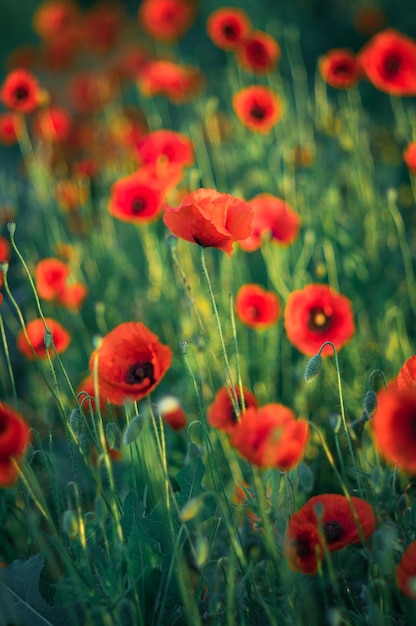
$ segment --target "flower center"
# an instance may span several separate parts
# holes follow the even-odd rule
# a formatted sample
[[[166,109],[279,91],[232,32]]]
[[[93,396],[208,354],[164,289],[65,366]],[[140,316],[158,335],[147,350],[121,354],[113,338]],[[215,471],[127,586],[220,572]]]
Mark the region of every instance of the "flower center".
[[[322,309],[318,308],[314,308],[316,309],[311,309],[308,324],[309,330],[316,331],[321,331],[326,330],[329,326],[331,322],[331,317],[327,316]]]
[[[0,421],[0,435],[7,431],[7,425],[6,421]]]
[[[127,372],[126,377],[126,382],[131,385],[142,384],[145,380],[149,380],[148,386],[150,386],[155,382],[154,373],[154,367],[152,363],[148,361],[139,361],[130,366]]]
[[[352,73],[352,69],[350,65],[345,62],[340,62],[334,69],[334,74],[337,76],[344,78],[349,78]]]
[[[138,214],[143,211],[146,205],[145,201],[141,198],[137,197],[132,200],[131,205],[131,210],[133,214]]]
[[[341,523],[337,520],[333,520],[328,522],[324,524],[323,529],[325,539],[328,544],[334,543],[342,538],[343,532],[343,528]]]
[[[21,85],[16,88],[14,93],[15,95],[16,100],[20,101],[24,100],[28,97],[29,93],[27,88],[25,85]]]
[[[399,74],[402,64],[402,59],[397,53],[391,52],[386,56],[383,64],[385,73],[388,78],[395,78]]]
[[[265,108],[256,103],[251,107],[250,112],[251,117],[256,119],[260,121],[263,120],[266,114]]]
[[[268,63],[269,56],[265,47],[261,42],[252,42],[249,46],[249,55],[252,60],[257,63],[262,64]]]
[[[231,39],[235,38],[236,34],[236,32],[235,27],[231,24],[225,24],[222,29],[223,34],[229,39]]]

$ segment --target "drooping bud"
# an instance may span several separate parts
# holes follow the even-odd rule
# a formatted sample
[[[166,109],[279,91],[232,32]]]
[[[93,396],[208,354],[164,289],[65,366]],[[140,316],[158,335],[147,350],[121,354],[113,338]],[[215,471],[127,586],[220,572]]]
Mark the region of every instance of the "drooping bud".
[[[135,442],[137,438],[143,429],[144,425],[144,419],[142,415],[137,415],[131,420],[124,433],[123,438],[123,445],[129,445],[134,442]]]
[[[310,382],[319,375],[322,365],[322,358],[319,354],[315,354],[309,361],[305,369],[304,378],[305,382],[308,383]]]
[[[366,412],[367,412],[370,417],[377,407],[377,398],[376,393],[372,390],[371,389],[366,392],[364,400],[364,407]]]
[[[74,435],[78,436],[80,432],[80,413],[78,408],[74,408],[71,412],[69,419],[69,423]]]

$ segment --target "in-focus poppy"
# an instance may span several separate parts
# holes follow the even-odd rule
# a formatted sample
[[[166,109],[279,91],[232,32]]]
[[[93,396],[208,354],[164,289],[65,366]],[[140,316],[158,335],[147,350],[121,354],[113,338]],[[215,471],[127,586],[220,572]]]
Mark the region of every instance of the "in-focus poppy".
[[[413,541],[406,549],[403,554],[399,563],[396,568],[396,578],[399,588],[405,595],[413,600],[416,600],[416,541]]]
[[[146,97],[163,96],[169,99],[173,104],[180,104],[191,100],[199,93],[204,81],[201,71],[197,67],[181,65],[171,60],[156,59],[148,62],[141,73],[138,77],[138,83],[141,93]]]
[[[161,343],[156,335],[140,322],[129,322],[121,324],[111,331],[103,338],[101,343],[91,356],[90,361],[90,370],[94,372],[95,361],[98,360],[98,374],[99,392],[113,404],[121,405],[128,401],[137,401],[148,395],[160,382],[171,364],[172,352],[169,347]]]
[[[69,136],[71,130],[72,122],[71,116],[65,108],[56,106],[52,106],[47,109],[38,112],[34,120],[33,129],[36,134],[41,136],[47,141],[52,143],[65,141]]]
[[[147,33],[156,40],[167,42],[173,42],[185,34],[193,23],[196,15],[196,5],[194,0],[143,0],[139,8],[138,14],[139,22]]]
[[[328,286],[319,284],[311,284],[300,290],[294,291],[288,297],[284,313],[284,322],[287,335],[291,343],[301,352],[309,356],[315,355],[319,350],[322,344],[328,341],[332,342],[337,350],[341,348],[352,339],[355,331],[355,326],[351,301],[345,296]],[[326,346],[322,352],[322,356],[327,356],[333,354],[331,346]]]
[[[232,103],[237,116],[241,123],[252,131],[267,134],[281,119],[283,110],[281,102],[277,94],[267,86],[253,85],[242,89],[233,96]]]
[[[56,299],[63,290],[69,277],[69,268],[65,262],[55,258],[44,258],[36,265],[34,273],[37,292],[40,298],[49,301]]]
[[[148,133],[138,141],[136,147],[139,158],[142,164],[152,164],[157,163],[160,159],[164,159],[171,163],[175,163],[185,167],[191,166],[195,160],[192,142],[186,135],[172,130],[162,129]]]
[[[312,575],[317,572],[319,563],[323,561],[325,548],[331,552],[338,551],[347,545],[360,543],[361,537],[368,539],[375,529],[376,525],[374,512],[370,504],[359,498],[352,496],[351,501],[355,511],[356,518],[353,513],[348,499],[343,495],[335,494],[322,494],[311,498],[290,518],[285,538],[285,555],[292,570]],[[356,522],[357,517],[361,533]]]
[[[331,49],[319,60],[319,67],[320,73],[324,81],[334,88],[339,89],[348,89],[356,86],[359,80],[361,73],[361,69],[352,51],[345,49]]]
[[[260,193],[247,202],[253,209],[253,230],[251,236],[245,240],[239,241],[239,246],[245,251],[250,252],[258,249],[264,241],[270,240],[272,242],[282,246],[287,246],[292,244],[298,236],[301,220],[299,216],[288,203],[281,199],[268,193]]]
[[[43,359],[47,358],[47,352],[45,344],[45,336],[46,332],[44,322],[39,318],[26,323],[26,332],[30,342],[29,344],[22,329],[17,336],[17,347],[20,352],[30,360]],[[47,327],[52,337],[57,354],[63,353],[68,347],[71,341],[71,335],[60,323],[51,318],[45,318]],[[56,352],[50,347],[49,352],[50,358],[54,358]]]
[[[274,292],[268,291],[259,285],[255,284],[245,284],[238,291],[235,302],[236,313],[241,322],[248,326],[257,330],[261,330],[269,328],[275,324],[280,316],[281,308],[279,299]]]
[[[109,206],[109,210],[110,214],[124,222],[139,224],[145,224],[157,220],[163,210],[161,190],[149,179],[138,172],[120,179],[114,183],[111,189],[111,194]]]
[[[225,252],[230,256],[232,251],[233,243],[242,239],[246,239],[251,233],[252,223],[252,210],[246,202],[226,193],[221,193],[213,189],[206,189],[202,188],[184,196],[180,204],[177,208],[166,206],[163,220],[165,224],[177,237],[204,247],[215,247]]]
[[[280,47],[276,40],[270,35],[259,30],[254,30],[243,42],[236,51],[236,59],[240,66],[246,70],[255,74],[267,74],[274,70],[280,58],[281,52]]]
[[[284,405],[276,403],[267,405],[257,409],[253,407],[247,409],[242,415],[237,427],[231,433],[231,444],[249,462],[261,468],[274,467],[284,471],[289,470],[297,465],[302,459],[309,437],[309,423],[303,419],[297,419],[293,411]]]
[[[31,112],[37,108],[40,102],[41,96],[41,92],[40,85],[36,77],[29,71],[22,69],[15,69],[6,76],[0,90],[0,98],[3,104],[8,108],[14,111],[26,114]]]
[[[70,29],[75,29],[79,24],[80,12],[76,4],[70,0],[44,0],[38,7],[35,12],[32,21],[34,31],[43,39],[56,39],[60,37]]]
[[[377,396],[377,408],[372,420],[373,434],[376,445],[381,454],[390,464],[395,464],[404,471],[412,474],[416,473],[416,457],[414,452],[416,444],[416,387],[400,387],[396,385],[387,389],[382,389]]]
[[[224,431],[229,434],[233,432],[239,423],[233,401],[231,389],[227,387],[222,387],[217,393],[213,402],[208,408],[207,415],[207,420],[210,425],[216,428]],[[256,397],[247,388],[243,387],[243,393],[244,405],[241,399],[241,395],[239,387],[235,387],[234,389],[240,410],[246,410],[251,407],[257,408],[258,404]]]
[[[187,424],[187,418],[184,410],[179,400],[173,396],[165,396],[157,403],[157,407],[159,414],[165,423],[169,425],[173,430],[178,431],[184,428]]]
[[[239,8],[235,7],[221,7],[210,14],[207,20],[206,26],[208,35],[214,44],[219,48],[223,50],[232,51],[236,50],[248,37],[252,29],[251,21],[246,12]]]
[[[406,148],[403,153],[403,159],[409,171],[412,175],[416,175],[416,142],[411,141],[413,142],[409,142]]]
[[[387,29],[372,37],[364,46],[358,54],[357,59],[369,81],[380,90],[394,96],[416,96],[416,41],[409,37],[393,29]]]
[[[9,487],[15,483],[19,474],[19,470],[13,461],[19,462],[24,454],[29,442],[30,438],[29,434],[30,430],[29,426],[19,413],[14,409],[0,400],[0,487]]]
[[[0,145],[12,145],[17,143],[19,136],[19,117],[13,112],[6,112],[0,114]]]

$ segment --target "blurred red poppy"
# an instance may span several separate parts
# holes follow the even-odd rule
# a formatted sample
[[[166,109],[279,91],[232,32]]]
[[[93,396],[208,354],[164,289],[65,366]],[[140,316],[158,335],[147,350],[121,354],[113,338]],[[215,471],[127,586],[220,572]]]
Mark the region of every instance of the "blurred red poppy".
[[[230,389],[226,387],[222,387],[217,393],[213,403],[208,407],[207,416],[208,423],[212,426],[225,432],[231,434],[239,424]],[[251,407],[257,408],[258,404],[256,397],[247,388],[243,387],[244,411]],[[240,410],[243,410],[243,403],[241,400],[240,388],[235,386],[234,390],[236,395]]]
[[[77,282],[73,282],[65,285],[63,289],[60,293],[57,302],[60,305],[74,311],[79,311],[84,301],[88,294],[88,288],[85,284]]]
[[[380,90],[394,96],[416,96],[416,41],[409,37],[393,29],[387,29],[372,37],[359,52],[357,59],[369,81]]]
[[[193,23],[196,15],[196,3],[192,0],[143,0],[139,8],[138,15],[139,21],[146,32],[155,39],[166,42],[173,42],[185,34]]]
[[[323,561],[325,548],[331,552],[338,551],[347,545],[360,543],[361,539],[359,530],[349,502],[345,496],[336,494],[322,494],[311,498],[290,518],[285,538],[285,555],[292,570],[311,575],[317,572],[319,563]],[[374,512],[370,504],[359,498],[351,496],[351,500],[361,529],[361,536],[367,539],[374,531],[376,526]]]
[[[81,50],[80,31],[76,28],[72,29],[68,29],[58,36],[45,40],[41,48],[40,56],[40,60],[42,67],[55,72],[67,70],[72,66]]]
[[[88,114],[96,112],[105,106],[110,100],[114,94],[115,87],[113,78],[108,74],[104,72],[90,71],[82,71],[72,76],[68,84],[68,95],[72,106],[77,113],[82,114]]]
[[[276,40],[270,35],[259,30],[254,30],[236,51],[236,60],[244,69],[255,74],[267,74],[274,70],[280,58],[281,52],[280,47]]]
[[[412,388],[416,388],[416,355],[414,355],[405,361],[399,372],[397,378],[397,389]]]
[[[35,276],[36,288],[39,297],[45,300],[55,300],[63,290],[69,277],[69,269],[66,263],[56,258],[45,258],[38,262],[35,268],[34,275]]]
[[[79,9],[75,3],[70,0],[44,0],[38,7],[35,12],[32,21],[34,31],[43,39],[55,39],[60,37],[71,29],[76,28],[79,23],[80,14]]]
[[[139,158],[142,164],[152,164],[157,163],[160,159],[164,159],[171,163],[175,163],[182,166],[191,166],[195,160],[192,142],[186,135],[172,130],[161,129],[147,134],[139,140],[136,146]]]
[[[319,61],[319,70],[324,81],[334,88],[339,89],[348,89],[356,86],[360,78],[361,72],[360,66],[355,57],[354,53],[346,49],[331,49]]]
[[[143,95],[150,98],[156,96],[166,96],[173,104],[178,104],[189,101],[199,93],[203,83],[203,76],[201,72],[198,68],[191,66],[184,66],[169,60],[163,60],[161,59],[148,62],[141,73],[138,77],[138,85]]]
[[[283,200],[268,193],[260,193],[247,202],[254,210],[253,221],[253,230],[252,235],[248,238],[239,242],[240,247],[247,252],[257,250],[267,238],[272,242],[283,246],[287,246],[292,244],[298,236],[301,220],[298,214],[294,211],[290,205]]]
[[[47,355],[45,343],[45,326],[41,318],[30,321],[26,325],[26,330],[30,343],[29,344],[24,334],[23,330],[19,331],[17,338],[17,347],[20,352],[30,360],[41,359],[45,359]],[[45,318],[47,327],[52,336],[54,345],[57,353],[59,354],[65,351],[68,347],[71,341],[71,335],[60,323],[51,318]],[[49,351],[50,358],[54,358],[55,353],[52,347]]]
[[[396,578],[399,588],[405,595],[413,600],[416,600],[416,588],[415,584],[416,578],[416,541],[413,541],[406,549],[402,555],[401,559],[396,568]]]
[[[86,49],[99,54],[106,53],[113,49],[118,44],[122,31],[126,17],[121,4],[107,0],[93,5],[89,10],[84,13],[82,25],[82,41]]]
[[[297,419],[293,411],[282,404],[269,404],[258,409],[253,407],[247,409],[242,415],[237,427],[230,433],[232,446],[236,448],[241,455],[251,463],[261,468],[275,467],[285,471],[295,467],[302,459],[309,437],[309,423],[303,419]]]
[[[171,364],[172,353],[169,347],[159,342],[158,337],[140,322],[127,322],[119,325],[104,337],[101,343],[91,356],[90,361],[90,370],[94,372],[95,361],[98,361],[98,374],[99,392],[113,404],[121,405],[128,401],[137,401],[148,395],[160,382]]]
[[[173,396],[165,396],[158,402],[157,407],[158,411],[164,422],[170,426],[173,430],[178,431],[184,428],[187,424],[187,418],[184,410],[178,399]]]
[[[65,108],[56,106],[52,106],[47,109],[38,112],[34,120],[33,129],[36,134],[41,136],[47,141],[52,143],[65,141],[69,136],[71,130],[72,122],[71,116]]]
[[[10,251],[10,245],[8,241],[5,237],[1,236],[0,237],[0,262],[5,261],[9,261],[11,252]]]
[[[252,29],[251,22],[246,12],[239,8],[235,7],[221,7],[210,14],[207,20],[206,26],[208,35],[215,45],[219,48],[225,50],[235,50],[242,45],[243,41],[247,39]]]
[[[32,112],[39,104],[41,97],[41,91],[39,83],[36,77],[29,71],[22,69],[15,69],[6,76],[0,90],[0,98],[3,104],[8,108],[14,111],[26,114]]]
[[[266,86],[254,85],[242,89],[233,96],[232,103],[237,116],[241,123],[252,131],[267,134],[280,121],[283,111],[281,102],[278,96],[273,90]]]
[[[213,189],[206,189],[202,188],[185,196],[177,208],[166,206],[163,220],[165,224],[177,237],[204,247],[214,247],[226,252],[230,257],[234,242],[246,238],[250,235],[252,226],[252,210],[247,203],[231,195],[219,192]]]
[[[341,348],[350,341],[355,331],[355,326],[351,302],[346,296],[342,295],[327,285],[311,284],[300,290],[292,292],[287,299],[284,315],[284,322],[287,335],[291,343],[301,352],[309,356],[315,355],[319,350],[322,344],[328,341],[332,342],[337,350]],[[333,354],[331,346],[326,346],[322,352],[322,356],[327,356]]]
[[[20,125],[19,117],[13,112],[6,112],[0,114],[0,145],[12,145],[17,143],[19,136],[19,123]]]
[[[158,219],[163,209],[161,191],[154,182],[139,172],[123,178],[115,182],[111,189],[111,194],[109,206],[109,211],[111,215],[125,222],[140,224],[144,224],[149,223]]]
[[[30,428],[21,415],[8,405],[0,401],[0,487],[5,488],[14,484],[18,478],[19,470],[15,465],[13,461],[19,462],[25,452],[30,440]]]
[[[416,175],[416,142],[411,141],[413,142],[409,142],[406,148],[403,153],[403,159],[409,171],[412,175]]]
[[[237,315],[241,322],[248,326],[257,330],[261,330],[269,328],[275,324],[280,316],[281,308],[279,299],[275,293],[266,290],[259,285],[255,284],[245,284],[239,290],[236,297],[235,306]]]
[[[416,445],[416,386],[402,387],[397,386],[381,390],[377,396],[377,408],[372,420],[373,434],[376,445],[381,454],[390,464],[396,464],[402,470],[413,475],[416,471],[416,457],[414,452]]]

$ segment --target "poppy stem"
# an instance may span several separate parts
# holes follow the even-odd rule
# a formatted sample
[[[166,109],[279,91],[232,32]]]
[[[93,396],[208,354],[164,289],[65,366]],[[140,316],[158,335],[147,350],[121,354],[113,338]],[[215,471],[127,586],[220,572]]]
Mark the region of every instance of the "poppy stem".
[[[16,387],[15,382],[8,346],[7,339],[4,326],[3,317],[0,313],[0,332],[3,344],[3,345],[7,368],[10,379],[15,407],[19,410],[19,401],[17,395]]]

